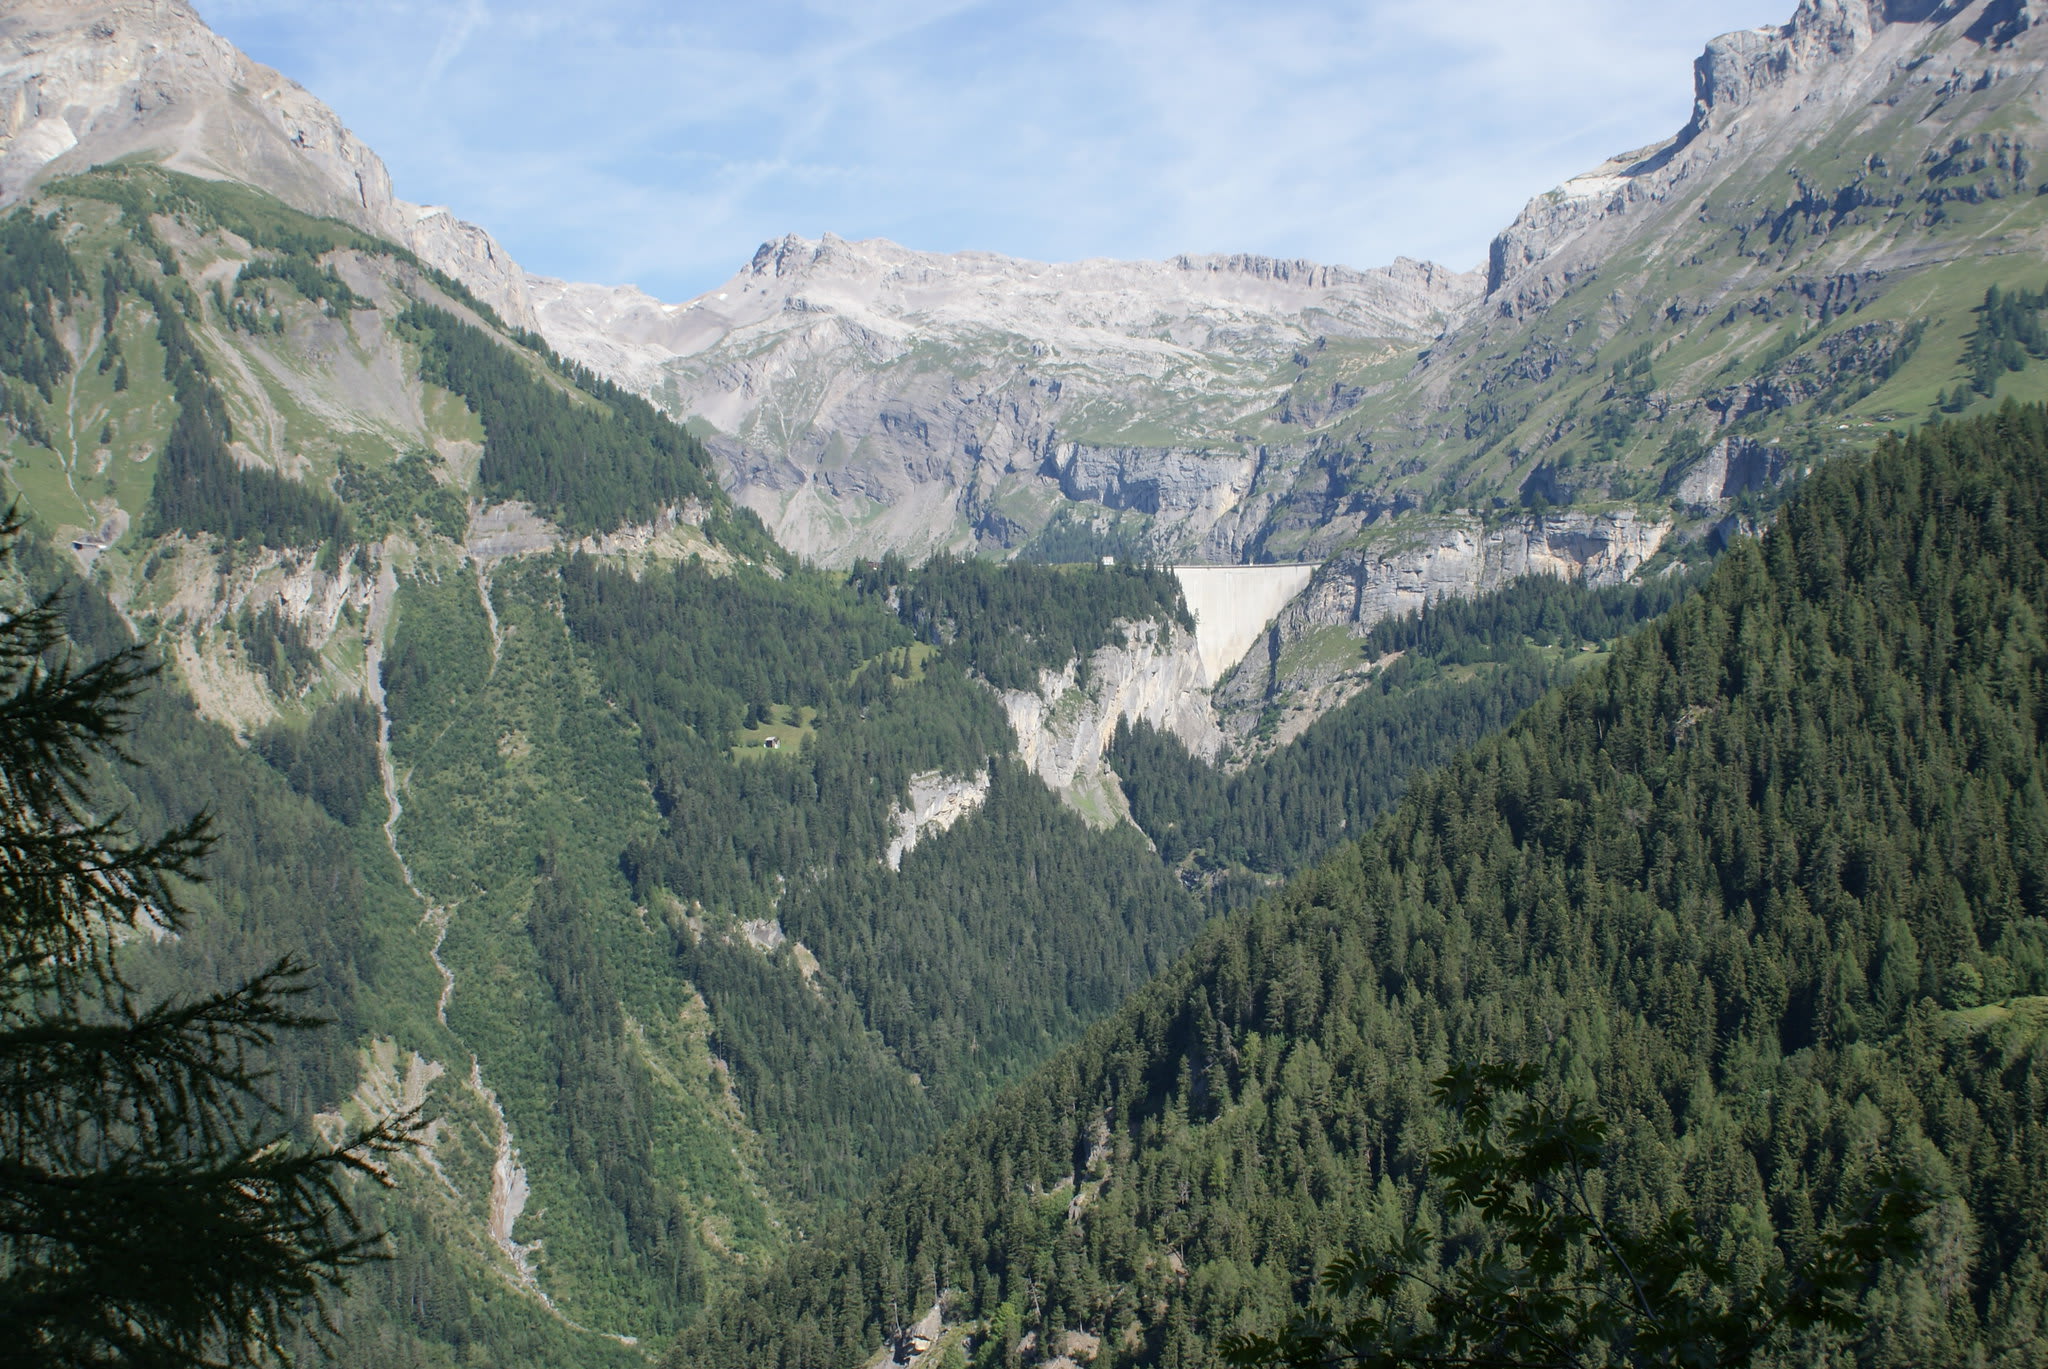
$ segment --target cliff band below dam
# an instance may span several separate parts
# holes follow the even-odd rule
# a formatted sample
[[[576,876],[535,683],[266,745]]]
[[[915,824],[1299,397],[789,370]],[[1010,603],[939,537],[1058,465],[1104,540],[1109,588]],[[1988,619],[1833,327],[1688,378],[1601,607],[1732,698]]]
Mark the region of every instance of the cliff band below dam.
[[[1274,619],[1308,586],[1318,567],[1312,564],[1248,566],[1184,566],[1172,568],[1196,622],[1196,643],[1206,682],[1212,685],[1244,658]]]

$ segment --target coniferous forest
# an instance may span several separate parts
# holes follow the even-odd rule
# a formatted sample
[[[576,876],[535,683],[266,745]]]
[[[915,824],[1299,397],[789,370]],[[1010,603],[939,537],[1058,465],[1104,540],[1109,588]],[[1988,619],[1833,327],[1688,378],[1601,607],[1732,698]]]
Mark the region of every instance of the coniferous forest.
[[[1531,1065],[1535,1098],[1596,1108],[1612,1123],[1597,1204],[1631,1232],[1690,1207],[1715,1257],[1745,1278],[1799,1265],[1895,1169],[1932,1185],[1923,1257],[1866,1290],[1848,1343],[1788,1342],[1776,1363],[2036,1365],[2048,1354],[2048,411],[2013,405],[1814,468],[1759,539],[1737,537],[1717,561],[1601,590],[1542,576],[1375,626],[1358,645],[1363,685],[1289,744],[1212,763],[1145,721],[1104,722],[1116,804],[1093,811],[1034,774],[1004,698],[1073,679],[1063,717],[1087,707],[1091,657],[1137,640],[1184,652],[1197,627],[1172,573],[1155,566],[887,558],[832,572],[791,556],[719,488],[707,450],[650,403],[569,363],[400,249],[237,188],[133,165],[91,172],[0,227],[0,431],[26,505],[59,508],[16,553],[9,603],[52,592],[82,660],[141,645],[160,669],[87,805],[147,837],[207,812],[220,836],[193,870],[186,927],[121,947],[122,970],[151,994],[198,996],[294,953],[310,965],[303,1006],[327,1025],[264,1047],[262,1087],[299,1144],[417,1107],[421,1141],[359,1198],[390,1239],[297,1347],[306,1363],[861,1366],[936,1307],[946,1328],[932,1365],[1217,1366],[1225,1335],[1278,1328],[1332,1260],[1420,1226],[1437,1266],[1488,1249],[1488,1229],[1433,1197],[1431,1162],[1457,1121],[1432,1086],[1465,1062]],[[2038,353],[2039,295],[1990,293],[1958,362],[1994,388]],[[329,425],[315,367],[348,350],[393,386],[409,428]],[[506,551],[487,530],[508,503],[534,545]],[[1617,386],[1649,387],[1648,354],[1612,369]]]
[[[1818,472],[1761,542],[1736,544],[1701,589],[1504,732],[1412,785],[1396,809],[1278,896],[1207,934],[1188,957],[1022,1087],[1009,1092],[785,1264],[721,1303],[677,1345],[674,1364],[849,1364],[942,1297],[995,1328],[976,1359],[1003,1364],[1011,1337],[1086,1328],[1115,1363],[1211,1364],[1224,1330],[1273,1328],[1329,1257],[1423,1221],[1447,1261],[1477,1234],[1423,1198],[1421,1163],[1452,1129],[1428,1085],[1453,1058],[1537,1063],[1550,1094],[1597,1100],[1616,1124],[1605,1206],[1640,1230],[1676,1202],[1693,1206],[1721,1258],[1750,1269],[1809,1247],[1885,1162],[1911,1161],[1940,1188],[1931,1257],[1869,1290],[1856,1362],[2037,1364],[2048,1351],[2043,1195],[2048,1192],[2048,780],[2043,686],[2048,684],[2048,412],[2010,407],[1991,419],[1934,428]],[[1817,1346],[1798,1345],[1785,1362],[1816,1363]]]
[[[1361,695],[1316,721],[1294,742],[1233,771],[1194,758],[1174,737],[1142,721],[1119,723],[1110,752],[1138,822],[1166,861],[1198,874],[1218,907],[1237,906],[1361,830],[1399,797],[1407,780],[1449,760],[1459,750],[1503,727],[1547,691],[1600,658],[1590,653],[1678,603],[1698,572],[1596,590],[1545,576],[1531,577],[1475,599],[1446,601],[1422,615],[1384,620],[1365,636],[1366,658],[1387,661]]]

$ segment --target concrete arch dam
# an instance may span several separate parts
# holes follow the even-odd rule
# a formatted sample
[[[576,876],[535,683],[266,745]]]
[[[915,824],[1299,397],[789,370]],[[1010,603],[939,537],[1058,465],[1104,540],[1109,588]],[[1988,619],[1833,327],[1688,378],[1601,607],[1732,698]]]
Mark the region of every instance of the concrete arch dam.
[[[1207,681],[1211,685],[1243,658],[1285,607],[1306,588],[1318,567],[1312,564],[1238,566],[1172,566],[1196,623],[1196,646]]]

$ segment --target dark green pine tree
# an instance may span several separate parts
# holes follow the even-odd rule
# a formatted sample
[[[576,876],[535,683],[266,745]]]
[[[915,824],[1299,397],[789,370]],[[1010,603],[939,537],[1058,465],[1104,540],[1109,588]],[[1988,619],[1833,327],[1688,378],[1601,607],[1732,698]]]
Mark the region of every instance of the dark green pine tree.
[[[261,1095],[264,1055],[280,1034],[319,1025],[296,1006],[301,968],[286,959],[244,983],[193,1001],[145,1002],[123,970],[123,957],[182,926],[178,882],[191,879],[212,838],[204,815],[146,842],[94,806],[92,771],[120,754],[131,705],[153,670],[132,648],[87,666],[72,659],[53,600],[0,615],[0,1329],[0,1364],[45,1366],[226,1366],[275,1361],[307,1322],[317,1327],[348,1270],[382,1253],[351,1200],[355,1176],[381,1180],[384,1159],[410,1143],[411,1117],[391,1118],[331,1145],[308,1144]],[[0,520],[0,561],[6,560],[21,527],[11,514]]]
[[[1438,1079],[1435,1096],[1459,1116],[1461,1136],[1430,1157],[1449,1214],[1473,1213],[1488,1239],[1445,1274],[1432,1232],[1417,1224],[1385,1249],[1349,1251],[1332,1260],[1320,1278],[1322,1297],[1275,1336],[1229,1333],[1220,1342],[1224,1363],[1242,1369],[1394,1369],[1423,1365],[1459,1369],[1723,1369],[1750,1365],[1796,1334],[1820,1328],[1850,1333],[1862,1322],[1862,1302],[1888,1266],[1916,1261],[1925,1248],[1918,1222],[1936,1202],[1922,1177],[1907,1168],[1880,1173],[1860,1213],[1824,1237],[1806,1261],[1738,1273],[1681,1205],[1641,1232],[1610,1220],[1595,1197],[1608,1156],[1608,1119],[1574,1098],[1552,1106],[1528,1097],[1540,1074],[1535,1068],[1465,1064]]]

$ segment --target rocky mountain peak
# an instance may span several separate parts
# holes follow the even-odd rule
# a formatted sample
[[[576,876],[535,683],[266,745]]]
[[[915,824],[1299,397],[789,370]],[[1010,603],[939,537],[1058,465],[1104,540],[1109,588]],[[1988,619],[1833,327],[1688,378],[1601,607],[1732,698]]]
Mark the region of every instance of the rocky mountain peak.
[[[1724,123],[1764,93],[1857,57],[1886,29],[1898,25],[1945,24],[1969,13],[1972,41],[2005,43],[2032,25],[2036,0],[1872,0],[1803,0],[1789,22],[1730,33],[1711,41],[1695,64],[1695,105],[1693,119],[1675,141],[1682,145]]]
[[[730,299],[736,285],[742,290],[802,291],[813,308],[827,297],[901,318],[951,312],[955,297],[967,293],[999,315],[1048,303],[1052,293],[1073,316],[1110,328],[1145,328],[1175,309],[1233,302],[1281,314],[1329,308],[1340,322],[1353,313],[1367,334],[1405,336],[1427,328],[1476,298],[1477,276],[1405,258],[1375,271],[1247,254],[1182,255],[1163,261],[1091,260],[1045,264],[984,252],[924,253],[884,239],[848,240],[827,232],[815,241],[792,234],[764,243],[732,282],[674,309],[703,307]]]
[[[130,156],[147,156],[176,171],[254,185],[305,211],[337,217],[410,248],[424,260],[452,274],[509,318],[526,324],[533,320],[521,270],[487,233],[443,210],[399,201],[382,160],[321,101],[271,68],[255,62],[209,28],[185,0],[27,0],[0,8],[0,209],[19,200],[41,181]]]
[[[1374,271],[1253,255],[1180,256],[1164,261],[1033,262],[985,252],[923,253],[883,239],[847,240],[829,234],[814,240],[791,234],[765,243],[730,281],[689,301],[667,305],[639,291],[533,281],[540,327],[559,350],[715,428],[708,443],[735,474],[735,495],[762,512],[784,543],[827,561],[894,548],[1020,544],[1081,491],[1167,518],[1207,555],[1234,559],[1254,514],[1238,512],[1260,461],[1249,432],[1295,387],[1303,387],[1293,434],[1357,401],[1352,372],[1391,350],[1421,345],[1481,297],[1481,276],[1407,259]]]
[[[2040,62],[2043,0],[1802,0],[1789,23],[1730,32],[1710,42],[1695,64],[1695,105],[1689,124],[1666,141],[1624,153],[1531,201],[1491,245],[1485,286],[1493,315],[1517,319],[1548,304],[1566,284],[1610,247],[1633,208],[1664,201],[1675,187],[1696,182],[1717,165],[1735,166],[1766,142],[1796,139],[1802,126],[1825,124],[1856,99],[1878,98],[1895,77],[1943,53],[1955,67]]]

